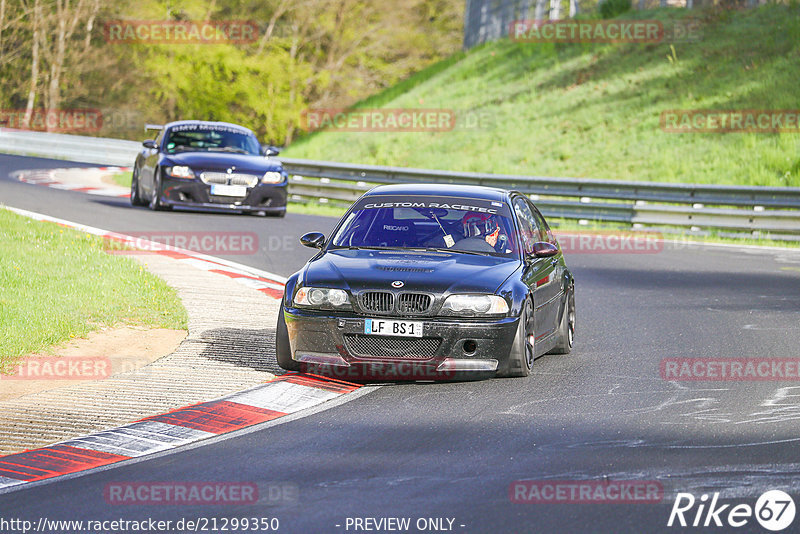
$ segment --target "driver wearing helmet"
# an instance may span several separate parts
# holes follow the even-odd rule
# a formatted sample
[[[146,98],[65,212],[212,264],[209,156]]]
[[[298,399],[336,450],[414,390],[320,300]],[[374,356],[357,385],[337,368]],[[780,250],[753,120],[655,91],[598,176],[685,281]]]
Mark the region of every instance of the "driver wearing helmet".
[[[481,237],[493,248],[497,250],[498,244],[502,247],[507,240],[505,234],[501,232],[501,228],[495,216],[490,214],[477,212],[468,212],[462,219],[462,224],[465,238],[470,238]]]

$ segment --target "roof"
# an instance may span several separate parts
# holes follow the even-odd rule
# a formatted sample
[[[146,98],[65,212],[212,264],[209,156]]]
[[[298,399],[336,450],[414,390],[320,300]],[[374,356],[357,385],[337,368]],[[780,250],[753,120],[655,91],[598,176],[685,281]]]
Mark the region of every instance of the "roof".
[[[505,202],[509,198],[510,191],[492,187],[452,184],[412,183],[405,183],[403,184],[382,185],[374,188],[365,194],[365,196],[390,195],[408,195],[412,196],[417,195],[432,195],[465,198],[478,198]]]

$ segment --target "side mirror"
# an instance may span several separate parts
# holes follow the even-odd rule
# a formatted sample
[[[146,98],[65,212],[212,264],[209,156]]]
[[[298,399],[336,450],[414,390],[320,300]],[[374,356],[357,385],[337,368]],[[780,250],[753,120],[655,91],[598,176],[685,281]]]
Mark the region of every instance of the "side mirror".
[[[546,242],[536,242],[533,246],[533,256],[536,258],[552,257],[558,254],[559,250],[556,246],[550,243]]]
[[[270,145],[262,145],[261,147],[262,155],[269,157],[278,155],[280,152],[280,148]]]
[[[316,248],[320,249],[324,247],[325,241],[325,237],[323,233],[317,232],[311,232],[303,235],[300,239],[300,243],[305,246],[311,248]]]
[[[152,149],[157,149],[157,145],[155,141],[153,140],[144,140],[142,144],[145,148]]]

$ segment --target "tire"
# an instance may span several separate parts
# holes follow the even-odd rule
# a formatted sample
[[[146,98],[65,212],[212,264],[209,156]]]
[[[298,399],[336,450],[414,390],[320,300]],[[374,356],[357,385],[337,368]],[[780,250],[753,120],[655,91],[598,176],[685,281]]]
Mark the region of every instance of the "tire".
[[[149,202],[148,207],[154,211],[158,211],[164,209],[163,205],[160,198],[161,194],[161,172],[158,167],[155,172],[154,186],[154,190]]]
[[[139,188],[138,173],[138,169],[134,168],[132,176],[131,184],[131,188],[130,201],[132,206],[141,206],[146,205],[142,198]]]
[[[289,340],[288,332],[285,321],[283,303],[281,303],[277,322],[276,333],[276,357],[278,365],[283,369],[289,371],[300,371],[301,367],[300,362],[293,360]]]
[[[569,354],[573,348],[574,342],[574,337],[576,318],[574,288],[574,284],[571,284],[567,291],[564,311],[560,322],[557,345],[549,352],[552,354]]]
[[[281,210],[283,211],[275,212],[266,212],[265,215],[266,216],[273,218],[284,218],[286,215],[286,210]]]
[[[533,336],[533,306],[530,299],[526,299],[524,307],[521,313],[516,335],[509,356],[509,364],[508,369],[504,376],[511,377],[525,377],[529,375],[531,370],[535,354],[535,347],[530,341]]]

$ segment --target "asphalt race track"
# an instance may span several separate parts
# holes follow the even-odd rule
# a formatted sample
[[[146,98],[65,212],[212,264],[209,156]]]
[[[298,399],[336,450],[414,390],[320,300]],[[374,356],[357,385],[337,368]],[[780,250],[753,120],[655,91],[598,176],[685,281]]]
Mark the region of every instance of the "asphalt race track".
[[[279,518],[281,533],[356,532],[354,518],[410,518],[413,533],[417,524],[460,532],[635,532],[696,531],[704,529],[666,527],[676,493],[722,494],[719,504],[753,504],[766,490],[779,489],[800,497],[800,381],[668,381],[661,378],[660,363],[665,358],[799,357],[800,253],[666,244],[657,254],[567,253],[567,261],[576,278],[577,314],[576,349],[568,356],[548,355],[536,360],[531,377],[476,382],[391,384],[329,409],[277,425],[269,424],[203,445],[76,478],[28,488],[0,496],[0,508],[8,515],[37,522],[39,518],[76,520],[216,518]],[[14,170],[66,166],[63,161],[0,155],[0,203],[115,231],[206,231],[257,232],[261,247],[257,255],[221,256],[288,277],[313,254],[296,240],[309,230],[330,231],[335,219],[288,213],[285,219],[178,212],[151,212],[118,200],[20,183],[7,177]],[[226,481],[287,484],[297,489],[296,499],[241,506],[111,505],[103,498],[106,484],[141,481]],[[658,481],[665,494],[661,503],[513,503],[508,490],[516,480]],[[752,517],[743,528],[709,527],[707,531],[767,532]],[[685,517],[694,521],[697,505]],[[425,518],[445,518],[440,525]]]

